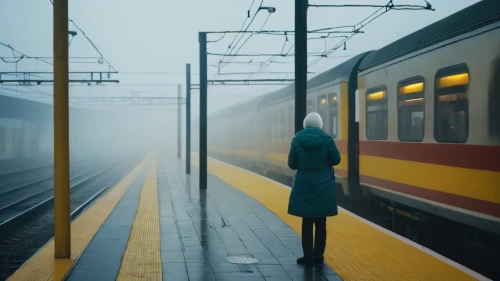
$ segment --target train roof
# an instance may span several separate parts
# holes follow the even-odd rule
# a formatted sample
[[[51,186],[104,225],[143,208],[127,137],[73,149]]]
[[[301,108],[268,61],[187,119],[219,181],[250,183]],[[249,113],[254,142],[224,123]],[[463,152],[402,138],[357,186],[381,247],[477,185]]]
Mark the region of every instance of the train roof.
[[[432,24],[400,39],[368,55],[362,62],[359,68],[362,71],[376,66],[386,62],[446,40],[471,31],[500,20],[500,0],[483,0]]]
[[[265,95],[261,95],[252,99],[227,107],[208,115],[212,118],[217,118],[226,116],[228,114],[233,114],[233,112],[237,112],[238,114],[239,115],[256,110],[260,101]]]
[[[328,83],[340,78],[349,78],[350,75],[357,62],[363,58],[368,52],[363,53],[359,54],[344,62],[314,77],[307,82],[307,88],[308,90]],[[288,100],[293,98],[295,94],[295,83],[293,83],[281,89],[266,95],[260,102],[258,106],[260,108],[272,105],[283,101]]]

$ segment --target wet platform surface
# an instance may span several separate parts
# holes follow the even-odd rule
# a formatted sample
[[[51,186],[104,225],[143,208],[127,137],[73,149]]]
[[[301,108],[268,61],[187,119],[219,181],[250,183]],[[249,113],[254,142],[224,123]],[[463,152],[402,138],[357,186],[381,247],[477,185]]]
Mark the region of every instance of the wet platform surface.
[[[208,280],[235,280],[246,281],[269,280],[342,280],[327,264],[313,267],[297,265],[296,260],[302,253],[300,237],[283,221],[256,200],[211,175],[208,176],[208,190],[198,190],[198,169],[192,169],[192,176],[184,176],[184,165],[171,156],[159,155],[157,159],[157,190],[156,194],[159,204],[159,239],[152,234],[134,259],[124,257],[134,241],[141,238],[133,238],[131,233],[136,224],[142,200],[146,200],[141,190],[147,186],[144,182],[145,174],[152,168],[148,166],[137,177],[75,265],[67,280],[122,280],[132,279],[123,274],[127,267],[146,265],[143,276],[138,276],[133,280]],[[157,226],[156,215],[152,214],[147,216],[146,227],[154,233]],[[156,257],[157,245],[160,245],[160,254]],[[231,259],[241,262],[232,264]]]

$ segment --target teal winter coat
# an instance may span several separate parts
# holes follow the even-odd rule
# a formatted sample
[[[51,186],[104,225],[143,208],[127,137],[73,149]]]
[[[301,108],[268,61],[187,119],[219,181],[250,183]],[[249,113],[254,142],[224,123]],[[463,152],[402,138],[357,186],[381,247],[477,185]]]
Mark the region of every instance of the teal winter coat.
[[[293,182],[288,209],[289,214],[300,217],[315,218],[321,217],[334,216],[338,214],[336,195],[335,178],[332,166],[338,165],[341,160],[339,152],[332,138],[320,129],[314,128],[307,128],[298,132],[292,141],[288,158],[288,166],[292,169],[297,171]]]

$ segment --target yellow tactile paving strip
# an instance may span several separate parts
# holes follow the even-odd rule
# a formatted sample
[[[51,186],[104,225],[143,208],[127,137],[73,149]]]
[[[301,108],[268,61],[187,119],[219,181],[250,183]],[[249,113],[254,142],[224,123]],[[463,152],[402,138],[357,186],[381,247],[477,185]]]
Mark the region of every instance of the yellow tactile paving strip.
[[[339,216],[328,218],[327,225],[327,247],[325,255],[325,262],[346,281],[357,280],[398,280],[416,280],[435,281],[451,280],[455,281],[462,280],[476,280],[475,278],[428,254],[367,224],[339,209]],[[290,190],[272,181],[237,168],[209,158],[208,163],[209,172],[229,184],[256,199],[288,224],[296,233],[301,234],[301,219],[287,214],[287,209]],[[192,164],[198,167],[199,163],[197,154],[192,157]]]
[[[160,225],[157,178],[157,169],[156,158],[155,156],[153,162],[147,175],[141,191],[139,204],[128,242],[122,261],[119,273],[116,280],[118,281],[127,280],[162,280],[162,269],[160,247]]]
[[[141,170],[151,158],[151,154],[146,157],[112,189],[100,198],[76,219],[71,224],[71,259],[54,259],[54,239],[48,243],[29,260],[7,280],[14,281],[18,280],[23,281],[35,280],[38,281],[51,280],[55,281],[62,280],[68,272],[76,259],[82,254],[104,222],[120,200],[129,187],[134,181]]]

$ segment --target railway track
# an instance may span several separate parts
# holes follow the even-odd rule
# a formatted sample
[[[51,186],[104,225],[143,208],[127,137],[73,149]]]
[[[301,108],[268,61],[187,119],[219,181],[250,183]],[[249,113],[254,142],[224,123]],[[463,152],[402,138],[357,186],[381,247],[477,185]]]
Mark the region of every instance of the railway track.
[[[54,200],[53,192],[53,185],[48,184],[38,189],[31,189],[24,192],[30,194],[20,199],[0,208],[0,231],[8,231],[12,229],[13,225],[21,222],[23,217],[29,217],[29,214],[43,208]],[[83,186],[90,180],[97,175],[106,171],[106,167],[110,165],[108,163],[95,167],[95,166],[80,168],[82,167],[76,168],[72,171],[75,175],[70,179],[70,186],[71,192]],[[53,184],[53,177],[51,177],[48,182]]]
[[[43,174],[38,174],[39,178],[31,179],[24,179],[24,182],[21,182],[15,185],[7,186],[0,190],[0,224],[2,221],[1,217],[4,215],[4,209],[16,204],[20,201],[24,200],[27,194],[38,193],[52,188],[54,179],[52,170]],[[92,162],[87,163],[83,162],[79,162],[75,163],[72,163],[72,167],[70,174],[77,174],[81,173],[81,170],[90,167],[92,164]]]
[[[27,183],[40,181],[47,178],[51,178],[53,175],[53,163],[48,165],[43,165],[21,169],[14,170],[0,173],[0,198],[4,197],[4,192],[8,192],[10,190]],[[81,159],[71,162],[71,165],[77,165],[84,162],[88,161],[92,161],[97,158],[90,158],[88,159]]]
[[[21,202],[5,209],[6,214],[2,211],[0,217],[0,280],[4,280],[9,276],[46,243],[50,240],[53,234],[53,188],[32,194],[23,198]],[[99,162],[82,169],[71,180],[71,219],[72,221],[96,199],[125,175],[137,162],[135,157],[125,159],[116,159]]]
[[[46,174],[50,173],[53,169],[53,165],[45,165],[43,166],[33,167],[25,169],[6,172],[0,174],[0,191],[4,191],[5,189],[9,189],[9,187],[14,185],[18,185],[24,181],[31,181],[35,180],[39,178],[41,174]]]

